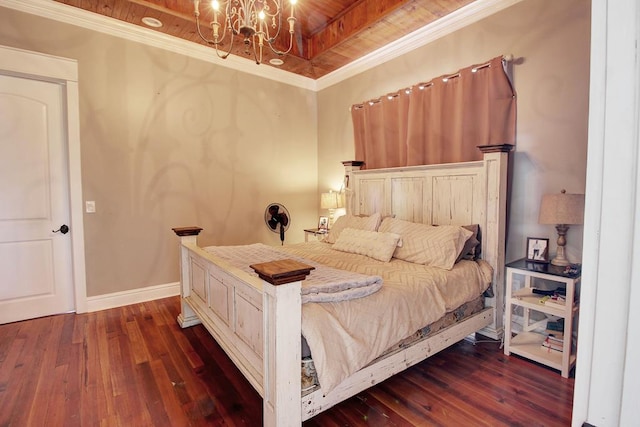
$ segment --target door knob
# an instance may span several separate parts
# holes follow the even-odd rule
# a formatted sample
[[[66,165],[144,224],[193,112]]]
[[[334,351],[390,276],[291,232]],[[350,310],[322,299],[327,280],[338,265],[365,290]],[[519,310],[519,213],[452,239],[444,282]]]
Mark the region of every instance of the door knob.
[[[65,224],[64,224],[57,230],[52,230],[52,232],[56,233],[58,232],[62,232],[60,233],[65,234],[69,232],[69,227]]]

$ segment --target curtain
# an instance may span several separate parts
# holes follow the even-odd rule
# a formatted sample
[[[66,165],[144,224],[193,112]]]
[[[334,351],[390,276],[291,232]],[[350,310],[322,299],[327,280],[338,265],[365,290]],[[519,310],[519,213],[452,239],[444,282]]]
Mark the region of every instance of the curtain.
[[[515,94],[504,68],[502,57],[497,57],[486,63],[465,68],[451,75],[441,76],[426,83],[419,83],[405,90],[357,105],[352,106],[351,111],[353,123],[356,159],[364,160],[367,169],[480,160],[483,156],[476,146],[510,143],[515,143],[516,104]]]
[[[405,141],[407,136],[409,96],[405,91],[400,93],[388,95],[367,103],[365,108],[356,109],[352,108],[352,115],[354,123],[354,133],[358,134],[355,139],[366,143],[362,143],[359,150],[356,142],[356,159],[366,159],[366,167],[372,169],[388,167],[403,166],[407,164],[407,150],[403,148],[402,144],[394,144],[389,141]]]

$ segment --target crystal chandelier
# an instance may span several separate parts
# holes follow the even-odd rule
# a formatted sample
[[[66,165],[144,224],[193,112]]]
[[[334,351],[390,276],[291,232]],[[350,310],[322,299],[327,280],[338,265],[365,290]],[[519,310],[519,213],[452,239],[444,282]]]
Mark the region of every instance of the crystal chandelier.
[[[297,0],[290,0],[290,15],[287,19],[289,26],[289,45],[286,51],[281,51],[276,48],[275,43],[279,36],[283,22],[283,0],[228,0],[224,1],[212,0],[211,5],[213,12],[213,19],[209,24],[212,34],[212,39],[206,38],[201,29],[200,16],[200,0],[194,0],[194,12],[198,34],[206,42],[215,47],[217,55],[223,59],[227,58],[231,52],[236,38],[242,36],[246,54],[252,53],[257,64],[262,63],[263,47],[265,42],[273,52],[279,56],[285,55],[292,49],[295,23],[294,11]],[[228,36],[229,40],[228,48],[223,51],[222,44]]]

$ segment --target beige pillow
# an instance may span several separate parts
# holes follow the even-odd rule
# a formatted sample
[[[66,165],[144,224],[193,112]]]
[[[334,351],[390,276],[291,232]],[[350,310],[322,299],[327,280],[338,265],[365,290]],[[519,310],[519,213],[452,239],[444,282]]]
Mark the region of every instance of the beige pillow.
[[[349,228],[345,228],[340,234],[332,249],[350,253],[364,255],[377,260],[385,262],[389,262],[392,257],[400,239],[400,235],[393,233],[387,233]]]
[[[455,263],[467,239],[474,233],[462,227],[446,225],[442,226],[434,226],[410,222],[393,218],[385,218],[377,231],[395,233],[400,235],[402,240],[402,246],[395,249],[393,257],[411,262],[450,270]]]
[[[332,226],[324,240],[326,243],[335,243],[343,230],[346,228],[351,228],[370,231],[376,231],[380,223],[380,212],[369,216],[360,217],[362,216],[345,215],[338,218]]]

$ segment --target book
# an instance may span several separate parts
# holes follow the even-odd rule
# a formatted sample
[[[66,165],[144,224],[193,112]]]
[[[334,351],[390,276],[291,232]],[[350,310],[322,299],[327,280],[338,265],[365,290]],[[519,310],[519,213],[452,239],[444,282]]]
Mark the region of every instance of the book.
[[[564,331],[564,320],[565,319],[561,318],[555,321],[551,320],[547,321],[547,325],[545,329],[553,331],[562,332]]]
[[[552,337],[561,341],[565,340],[564,339],[564,333],[561,331],[559,331],[548,329],[546,331],[547,336]]]
[[[564,286],[560,286],[553,290],[544,289],[532,288],[531,289],[532,293],[544,296],[546,295],[551,296],[566,296],[566,289]]]
[[[541,346],[541,347],[549,352],[553,351],[561,353],[563,352],[563,348],[557,346],[551,345],[545,342],[543,342]]]
[[[554,351],[563,352],[563,349],[564,341],[552,335],[548,335],[545,339],[541,345],[541,347],[550,351],[552,350]]]
[[[564,343],[564,339],[551,334],[549,334],[545,339],[545,341],[549,342],[551,344],[558,344],[563,345]]]

